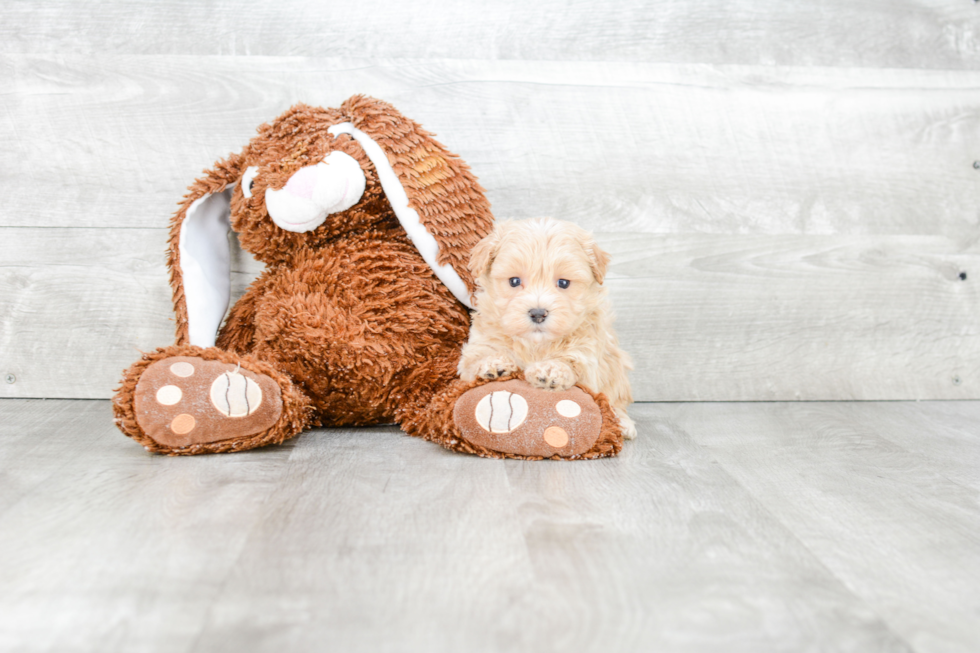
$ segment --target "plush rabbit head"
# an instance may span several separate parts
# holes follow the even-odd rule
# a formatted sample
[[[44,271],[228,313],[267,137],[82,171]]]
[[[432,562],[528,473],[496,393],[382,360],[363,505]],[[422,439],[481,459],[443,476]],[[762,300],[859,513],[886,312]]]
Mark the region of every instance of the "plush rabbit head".
[[[405,118],[386,103],[362,96],[353,96],[338,109],[320,109],[297,104],[273,122],[259,127],[257,136],[239,153],[219,162],[192,185],[171,225],[169,261],[177,326],[177,343],[212,346],[230,299],[230,260],[227,236],[229,228],[237,232],[241,246],[265,264],[287,265],[297,253],[313,251],[345,232],[402,227],[436,275],[460,301],[470,307],[475,285],[467,266],[470,249],[492,229],[492,216],[483,191],[465,164],[412,121]]]

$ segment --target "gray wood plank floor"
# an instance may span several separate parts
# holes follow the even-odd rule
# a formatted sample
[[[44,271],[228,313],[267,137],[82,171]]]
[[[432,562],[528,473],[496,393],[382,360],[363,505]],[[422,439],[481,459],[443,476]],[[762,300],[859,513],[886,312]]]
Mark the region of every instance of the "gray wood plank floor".
[[[980,645],[980,402],[890,403],[723,403],[639,404],[633,409],[641,434],[617,459],[585,463],[528,463],[468,458],[404,436],[394,427],[313,431],[286,445],[235,455],[175,459],[150,455],[115,431],[108,401],[0,399],[0,650],[7,651],[739,651],[977,651]]]

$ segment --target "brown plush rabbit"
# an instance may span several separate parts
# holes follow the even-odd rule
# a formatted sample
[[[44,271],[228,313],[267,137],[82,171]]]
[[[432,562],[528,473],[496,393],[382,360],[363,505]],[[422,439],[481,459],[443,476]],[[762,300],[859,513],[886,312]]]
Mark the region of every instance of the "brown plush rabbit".
[[[616,454],[622,446],[616,419],[603,396],[576,388],[562,399],[516,380],[460,382],[455,371],[469,329],[474,280],[467,268],[471,248],[493,228],[489,204],[466,164],[387,103],[357,95],[335,110],[297,105],[260,130],[244,150],[221,161],[194,183],[172,221],[168,257],[177,327],[175,344],[145,355],[126,371],[113,403],[119,429],[152,451],[177,454],[239,451],[282,441],[312,426],[361,425],[396,422],[407,432],[455,450],[496,457],[591,458]],[[230,295],[228,229],[236,231],[242,247],[266,265],[265,271],[227,312]],[[502,430],[479,415],[503,401],[519,410]],[[583,409],[573,420],[554,412],[556,399],[575,400]],[[565,433],[560,446],[541,437],[547,428]]]

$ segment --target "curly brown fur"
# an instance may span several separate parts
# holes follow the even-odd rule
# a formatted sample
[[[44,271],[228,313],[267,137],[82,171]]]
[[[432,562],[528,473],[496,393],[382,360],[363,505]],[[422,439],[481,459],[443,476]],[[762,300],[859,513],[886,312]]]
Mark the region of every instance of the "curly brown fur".
[[[329,425],[352,425],[394,421],[405,396],[435,393],[455,376],[453,366],[458,358],[459,347],[468,332],[468,311],[449,294],[403,235],[373,231],[336,240],[319,253],[309,252],[297,256],[291,265],[263,283],[261,299],[255,301],[252,354],[273,363],[288,374],[314,400],[319,422]],[[419,378],[413,372],[426,368],[434,358],[445,362],[443,378]],[[236,321],[229,321],[225,331],[237,328]]]
[[[398,114],[389,104],[363,96],[355,96],[343,103],[342,110],[355,126],[374,138],[388,155],[389,161],[403,182],[411,206],[419,212],[421,222],[439,243],[439,263],[453,265],[472,293],[476,290],[475,282],[467,267],[470,249],[493,227],[493,218],[482,188],[466,164],[457,156],[449,151],[418,124]]]

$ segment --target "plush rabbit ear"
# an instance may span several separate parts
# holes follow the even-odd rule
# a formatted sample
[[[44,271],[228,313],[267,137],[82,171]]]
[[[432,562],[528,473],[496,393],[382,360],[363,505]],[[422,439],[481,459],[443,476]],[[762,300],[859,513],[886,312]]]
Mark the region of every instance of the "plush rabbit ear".
[[[194,183],[171,222],[168,260],[176,321],[176,344],[190,344],[206,347],[214,346],[217,333],[228,307],[230,298],[230,255],[229,242],[231,189],[240,176],[237,154],[221,162]]]
[[[471,249],[492,230],[493,218],[483,190],[465,163],[439,143],[416,123],[404,117],[387,103],[363,96],[353,96],[340,107],[349,122],[335,125],[328,130],[335,136],[348,133],[362,146],[376,168],[382,188],[403,228],[437,276],[462,303],[472,308],[472,295],[477,290],[468,266]]]

